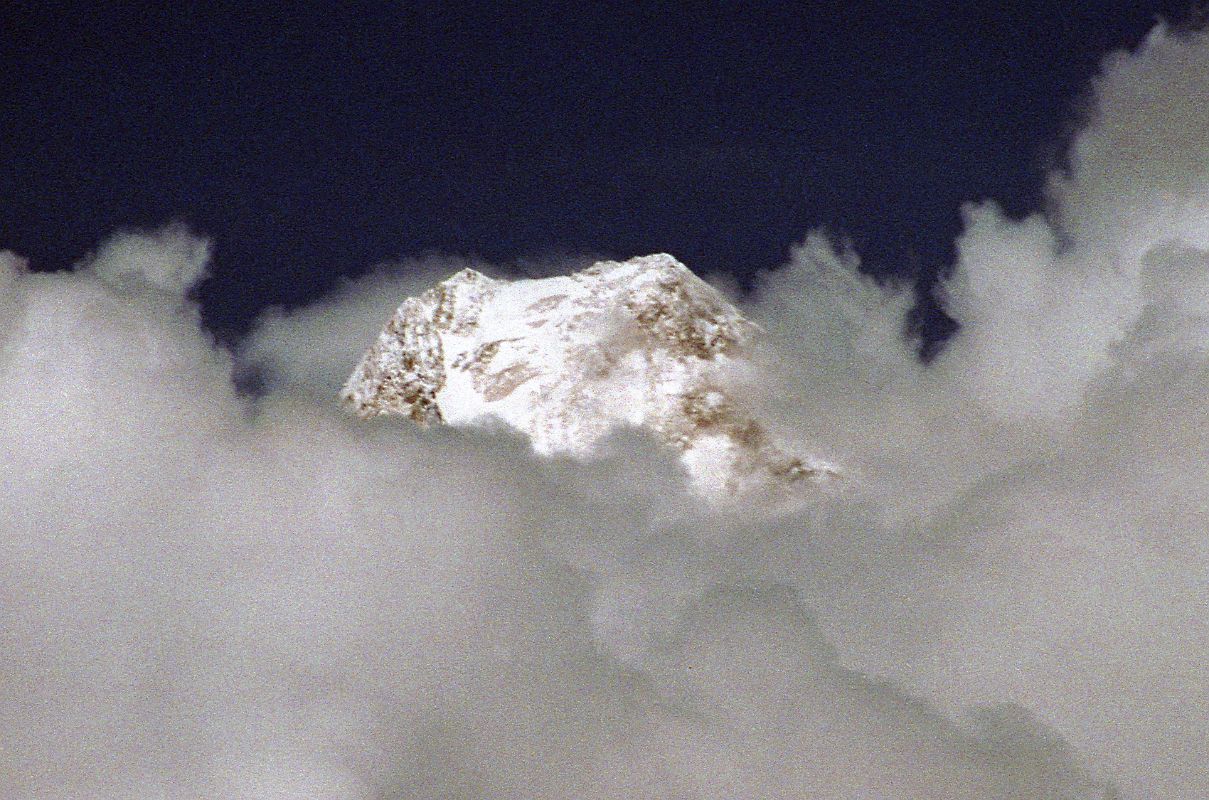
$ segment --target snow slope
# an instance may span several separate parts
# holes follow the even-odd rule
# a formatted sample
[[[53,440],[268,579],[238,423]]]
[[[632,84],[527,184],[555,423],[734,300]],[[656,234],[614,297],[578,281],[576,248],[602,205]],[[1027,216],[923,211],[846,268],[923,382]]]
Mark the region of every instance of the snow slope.
[[[793,494],[838,474],[828,463],[787,455],[741,404],[733,375],[744,367],[744,354],[760,332],[716,291],[668,254],[659,254],[618,262],[601,262],[569,276],[509,281],[491,279],[474,270],[463,270],[419,296],[405,300],[347,381],[341,399],[359,415],[402,414],[424,424],[469,425],[493,416],[529,435],[537,452],[586,454],[608,432],[619,424],[647,428],[678,450],[698,492],[715,501],[759,493]]]

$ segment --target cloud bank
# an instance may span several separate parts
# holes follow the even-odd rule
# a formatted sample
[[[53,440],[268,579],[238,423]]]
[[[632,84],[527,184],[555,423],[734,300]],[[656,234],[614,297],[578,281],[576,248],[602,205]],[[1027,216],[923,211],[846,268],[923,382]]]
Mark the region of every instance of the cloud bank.
[[[1209,436],[1209,126],[1199,100],[1209,91],[1209,38],[1157,28],[1136,52],[1108,58],[1095,85],[1095,105],[1040,213],[1013,221],[990,202],[970,205],[947,303],[963,329],[931,366],[920,365],[902,334],[909,300],[859,276],[859,254],[811,233],[784,268],[766,276],[745,310],[770,332],[760,404],[779,434],[849,467],[849,488],[794,513],[709,511],[691,496],[673,457],[639,434],[621,431],[594,460],[542,459],[506,430],[421,430],[398,420],[353,421],[335,407],[334,392],[399,299],[469,263],[429,258],[354,283],[312,308],[268,314],[236,358],[212,345],[187,292],[204,274],[209,243],[181,227],[115,236],[71,273],[31,275],[17,255],[0,256],[0,796],[18,798],[496,798],[503,797],[1132,798],[1209,796],[1209,626]],[[263,390],[251,397],[235,390],[236,376],[256,370]]]

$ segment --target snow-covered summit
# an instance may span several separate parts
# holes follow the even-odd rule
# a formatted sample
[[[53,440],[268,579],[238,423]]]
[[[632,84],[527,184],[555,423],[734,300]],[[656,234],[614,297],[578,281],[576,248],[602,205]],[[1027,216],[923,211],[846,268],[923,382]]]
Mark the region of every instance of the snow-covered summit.
[[[492,415],[528,435],[538,453],[586,453],[612,428],[624,424],[653,430],[661,439],[678,448],[698,490],[718,500],[757,491],[781,494],[835,475],[831,466],[785,454],[743,407],[731,377],[759,330],[717,292],[670,255],[658,254],[617,262],[601,262],[569,276],[507,281],[494,279],[466,268],[400,306],[346,383],[341,399],[360,415],[403,414],[421,423],[472,424]]]

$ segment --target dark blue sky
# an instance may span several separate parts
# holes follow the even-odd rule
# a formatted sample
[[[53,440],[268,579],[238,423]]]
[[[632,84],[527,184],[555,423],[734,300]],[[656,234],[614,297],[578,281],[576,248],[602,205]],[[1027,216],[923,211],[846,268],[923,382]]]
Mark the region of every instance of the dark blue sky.
[[[928,277],[949,263],[961,202],[992,196],[1016,214],[1037,206],[1043,171],[1055,165],[1101,57],[1114,48],[1134,46],[1161,14],[1180,21],[1188,3],[1015,1],[1010,3],[861,3],[663,4],[296,3],[273,8],[266,4],[4,4],[0,156],[0,245],[30,256],[39,270],[68,266],[117,228],[183,220],[215,240],[214,276],[201,291],[207,321],[223,335],[239,332],[264,305],[302,302],[382,260],[434,250],[507,260],[566,252],[623,256],[668,250],[700,272],[728,271],[741,277],[778,264],[808,229],[823,224],[852,238],[873,271]]]

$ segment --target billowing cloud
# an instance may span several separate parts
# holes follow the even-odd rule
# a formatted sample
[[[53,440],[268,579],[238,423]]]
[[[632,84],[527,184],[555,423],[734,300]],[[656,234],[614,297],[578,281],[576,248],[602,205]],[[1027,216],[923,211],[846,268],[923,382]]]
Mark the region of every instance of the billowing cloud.
[[[886,678],[958,715],[973,704],[1007,702],[1026,708],[1109,775],[1126,797],[1193,797],[1209,792],[1202,764],[1209,763],[1209,681],[1198,661],[1208,645],[1209,554],[1203,497],[1209,496],[1209,440],[1205,436],[1209,390],[1209,266],[1206,114],[1194,98],[1209,79],[1209,38],[1157,28],[1135,53],[1106,60],[1086,126],[1074,139],[1067,169],[1051,177],[1047,210],[1013,221],[990,202],[968,206],[955,275],[945,289],[962,330],[930,368],[902,359],[903,342],[891,323],[902,318],[890,299],[879,309],[867,284],[842,293],[849,301],[760,301],[751,313],[768,317],[781,355],[799,366],[769,388],[769,409],[805,440],[821,442],[863,477],[859,486],[811,542],[798,547],[782,575],[799,588],[849,666]],[[769,277],[769,295],[819,272],[846,271],[843,252],[809,239],[784,272]],[[825,297],[843,278],[810,279],[811,293]],[[827,326],[808,324],[820,307],[837,309]],[[865,321],[844,333],[838,321],[854,316]]]
[[[92,271],[32,276],[12,270],[10,293],[19,303],[0,375],[4,406],[3,567],[3,770],[12,797],[436,797],[797,796],[805,785],[821,796],[1028,797],[1027,788],[1087,787],[1087,778],[1062,755],[1021,753],[947,722],[927,707],[843,668],[793,592],[769,583],[715,587],[714,568],[739,556],[726,520],[713,519],[687,489],[674,459],[649,440],[623,434],[593,462],[540,459],[516,436],[357,421],[288,380],[253,403],[233,391],[231,359],[211,345],[182,296],[117,288]],[[171,271],[181,252],[174,232],[157,254],[158,235],[139,235],[140,271]],[[114,241],[103,252],[128,251]]]
[[[186,293],[204,274],[209,244],[183,228],[114,236],[72,274],[30,274],[15,255],[0,254],[0,548],[0,785],[11,798],[176,797],[503,797],[1136,798],[1209,796],[1209,684],[1202,661],[1209,644],[1208,444],[1209,280],[1207,126],[1193,94],[1209,80],[1209,40],[1158,28],[1137,52],[1110,58],[1095,86],[1096,103],[1043,212],[1013,221],[989,202],[970,206],[947,301],[963,328],[932,366],[919,364],[903,334],[910,298],[860,277],[859,255],[813,233],[746,303],[768,334],[757,398],[777,433],[846,466],[846,487],[796,511],[706,509],[687,488],[675,458],[646,437],[622,430],[591,460],[537,458],[521,438],[499,429],[454,430],[348,417],[335,406],[334,392],[399,299],[468,264],[434,257],[354,282],[315,306],[267,315],[235,358],[211,344]],[[236,392],[233,374],[255,367],[264,379],[256,397]]]

